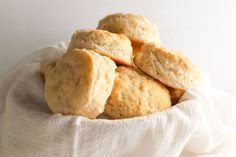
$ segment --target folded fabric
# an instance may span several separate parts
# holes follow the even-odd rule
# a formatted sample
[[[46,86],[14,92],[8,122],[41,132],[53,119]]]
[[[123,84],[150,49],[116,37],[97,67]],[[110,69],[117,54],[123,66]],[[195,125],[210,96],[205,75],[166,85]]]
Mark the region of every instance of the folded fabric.
[[[236,144],[236,103],[234,99],[223,91],[215,90],[208,81],[204,82],[199,88],[190,89],[185,93],[177,105],[165,111],[148,116],[119,120],[97,119],[93,120],[78,116],[66,116],[51,113],[44,98],[44,84],[41,79],[40,68],[43,62],[59,57],[66,51],[68,43],[62,42],[37,51],[19,62],[1,79],[0,84],[0,156],[3,157],[98,157],[170,157],[210,157],[214,156],[231,157],[236,157],[236,151],[234,147]]]

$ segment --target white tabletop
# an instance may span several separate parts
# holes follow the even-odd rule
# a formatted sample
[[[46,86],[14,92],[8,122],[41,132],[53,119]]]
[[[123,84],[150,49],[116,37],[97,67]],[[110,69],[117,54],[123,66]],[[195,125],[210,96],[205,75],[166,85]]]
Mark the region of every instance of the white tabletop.
[[[211,75],[214,85],[227,90],[236,90],[236,63],[235,59],[236,50],[235,41],[236,33],[235,2],[232,0],[197,0],[180,0],[176,1],[172,0],[144,0],[138,1],[132,0],[120,1],[116,1],[98,0],[100,1],[88,0],[84,1],[80,0],[73,0],[69,1],[63,0],[52,0],[48,1],[36,0],[0,0],[0,76],[12,66],[16,61],[30,53],[34,50],[55,42],[69,39],[73,31],[82,28],[95,28],[99,19],[110,13],[119,12],[133,12],[142,14],[146,16],[152,21],[158,25],[163,44],[170,48],[180,50],[192,59],[195,63],[199,65],[201,69]]]

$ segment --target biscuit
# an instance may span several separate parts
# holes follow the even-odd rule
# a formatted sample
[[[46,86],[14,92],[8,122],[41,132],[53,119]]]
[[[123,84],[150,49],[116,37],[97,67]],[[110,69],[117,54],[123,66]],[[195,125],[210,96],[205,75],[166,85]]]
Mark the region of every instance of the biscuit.
[[[169,90],[169,91],[171,99],[172,106],[178,103],[179,99],[181,98],[185,91],[180,89],[176,89],[169,87],[166,88]]]
[[[141,50],[135,55],[134,60],[135,65],[141,69],[143,71],[164,84],[173,88],[179,89],[183,89],[184,90],[190,87],[196,86],[199,82],[201,78],[201,75],[199,70],[195,65],[191,63],[191,61],[180,53],[168,50],[168,49],[158,47],[158,46],[153,43],[147,43],[149,44],[144,44],[141,48]]]
[[[155,113],[166,109],[172,106],[171,104],[169,92],[164,85],[150,77],[138,69],[133,67],[127,67],[121,66],[116,69],[116,77],[115,82],[113,86],[112,92],[106,104],[105,109],[105,113],[111,117],[116,119],[136,117],[137,116],[142,116]]]
[[[125,13],[116,13],[107,16],[100,20],[98,25],[97,28],[100,29],[106,30],[114,33],[118,33],[127,35],[132,42],[134,43],[133,45],[138,47],[142,44],[148,42],[153,42],[160,43],[159,34],[159,32],[156,25],[152,24],[148,19],[141,15],[128,13],[124,14]]]
[[[133,62],[132,61],[132,50],[131,41],[125,35],[112,33],[109,32],[104,30],[91,30],[88,29],[84,30],[79,30],[74,33],[71,40],[70,44],[68,48],[68,52],[75,48],[84,48],[90,50],[92,50],[102,55],[109,57],[119,64],[131,66]]]
[[[96,53],[91,50],[81,49],[74,49],[70,52],[65,54],[59,59],[54,67],[50,67],[44,74],[46,79],[45,84],[45,97],[48,104],[53,113],[61,113],[65,115],[69,114],[72,115],[78,115],[85,116],[89,118],[95,118],[104,111],[105,104],[107,99],[110,95],[115,78],[115,70],[116,66],[114,62],[108,57],[102,56]]]

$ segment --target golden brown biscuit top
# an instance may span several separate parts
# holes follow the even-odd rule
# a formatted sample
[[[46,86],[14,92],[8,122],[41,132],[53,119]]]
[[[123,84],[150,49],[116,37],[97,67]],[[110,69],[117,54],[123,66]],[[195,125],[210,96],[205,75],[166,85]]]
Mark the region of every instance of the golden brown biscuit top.
[[[112,14],[107,16],[101,20],[100,20],[97,28],[100,29],[107,30],[114,33],[122,33],[127,35],[132,41],[144,43],[145,42],[156,42],[160,43],[158,30],[156,26],[151,23],[148,19],[141,15],[128,13],[124,14],[125,13],[115,13],[117,14]]]
[[[95,29],[80,29],[82,30],[78,30],[73,34],[81,33],[79,34],[83,34],[87,36],[88,36],[89,33],[92,37],[93,35],[95,39],[102,39],[107,37],[108,36],[112,36],[116,37],[118,36],[120,40],[127,40],[127,36],[123,34],[118,34],[114,33],[114,34],[110,32],[105,30]]]
[[[126,35],[113,33],[103,30],[83,29],[82,29],[75,32],[72,37],[71,42],[68,48],[68,52],[75,48],[83,48],[87,49],[92,50],[102,55],[110,57],[112,59],[117,62],[121,64],[128,65],[132,66],[132,49],[131,42]]]

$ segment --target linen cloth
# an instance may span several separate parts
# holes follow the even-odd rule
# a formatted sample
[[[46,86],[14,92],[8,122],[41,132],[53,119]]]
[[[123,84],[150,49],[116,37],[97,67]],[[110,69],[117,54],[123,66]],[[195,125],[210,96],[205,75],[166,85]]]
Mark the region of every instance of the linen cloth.
[[[62,43],[52,45],[37,51],[22,60],[1,78],[0,85],[0,157],[180,157],[235,157],[236,155],[236,104],[234,98],[222,91],[214,89],[207,80],[203,82],[201,86],[187,90],[181,99],[179,103],[166,111],[146,116],[120,120],[98,119],[92,120],[79,116],[64,116],[60,114],[52,114],[48,107],[44,97],[44,85],[40,73],[40,67],[45,61],[60,57],[67,50],[68,42],[60,42]]]

